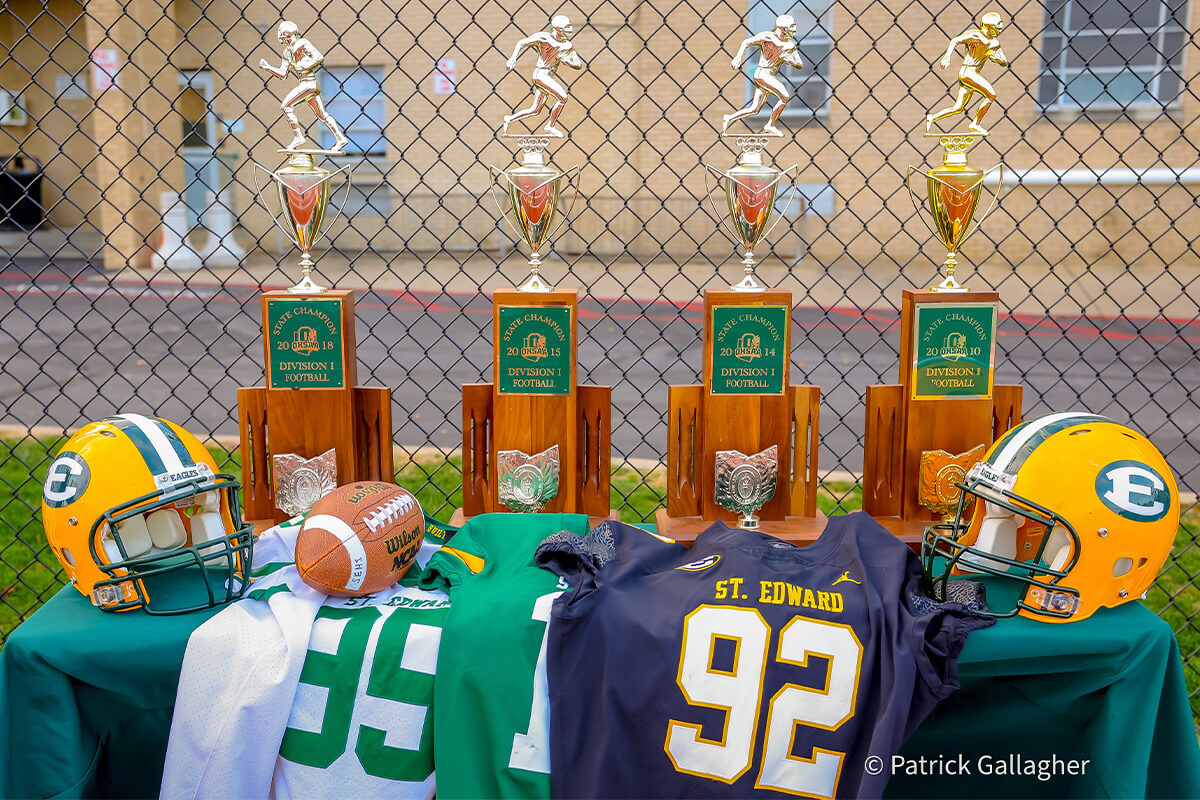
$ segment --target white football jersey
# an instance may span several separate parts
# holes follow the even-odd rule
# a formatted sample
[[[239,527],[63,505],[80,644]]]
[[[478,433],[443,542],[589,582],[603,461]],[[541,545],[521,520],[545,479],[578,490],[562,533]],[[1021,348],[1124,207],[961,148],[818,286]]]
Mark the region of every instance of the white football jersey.
[[[434,796],[432,737],[433,681],[443,619],[450,603],[443,592],[398,586],[365,598],[329,598],[304,584],[291,561],[300,521],[294,520],[266,531],[255,545],[255,581],[247,597],[221,611],[193,632],[185,654],[160,793],[161,798],[363,796],[404,800]],[[428,536],[417,561],[420,569],[441,543]]]

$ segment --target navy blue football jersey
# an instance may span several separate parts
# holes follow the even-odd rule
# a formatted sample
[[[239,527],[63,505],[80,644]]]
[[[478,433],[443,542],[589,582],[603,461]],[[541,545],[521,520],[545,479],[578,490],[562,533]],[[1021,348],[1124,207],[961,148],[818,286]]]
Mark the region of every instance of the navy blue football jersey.
[[[731,529],[719,521],[701,534],[691,549],[632,526],[606,521],[585,536],[555,534],[540,546],[536,560],[575,586],[554,602],[548,640],[552,795],[557,798],[738,797],[783,793],[816,798],[880,796],[891,756],[940,699],[957,687],[956,659],[969,632],[994,622],[959,603],[935,604],[919,593],[921,573],[916,555],[865,513],[831,518],[818,542],[801,549],[763,533]],[[883,771],[875,770],[872,756],[883,758]]]

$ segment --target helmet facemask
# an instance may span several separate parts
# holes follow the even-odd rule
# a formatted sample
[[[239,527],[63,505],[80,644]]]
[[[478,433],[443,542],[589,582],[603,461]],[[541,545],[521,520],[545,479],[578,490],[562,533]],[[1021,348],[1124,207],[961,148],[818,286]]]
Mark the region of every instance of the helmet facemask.
[[[1078,559],[1080,550],[1078,534],[1062,516],[1004,487],[1002,481],[989,480],[985,470],[973,468],[965,483],[958,486],[962,491],[954,521],[928,527],[925,532],[922,549],[926,589],[938,601],[946,601],[950,579],[968,574],[999,576],[1024,584],[1011,609],[985,612],[998,617],[1014,616],[1022,609],[1034,614],[1069,619],[1079,606],[1079,589],[1063,584]]]
[[[156,491],[111,508],[95,521],[88,541],[93,559],[108,578],[96,582],[91,595],[94,603],[105,610],[116,611],[141,606],[150,614],[182,613],[229,602],[245,593],[250,568],[253,527],[246,522],[235,528],[234,520],[242,521],[238,495],[239,483],[231,475],[209,473]],[[195,569],[204,590],[199,602],[180,605],[152,602],[145,582],[165,573],[176,573],[183,569]],[[164,590],[156,587],[153,596]]]
[[[289,45],[296,39],[299,38],[299,28],[293,23],[285,21],[281,22],[277,30],[277,40],[280,44]]]

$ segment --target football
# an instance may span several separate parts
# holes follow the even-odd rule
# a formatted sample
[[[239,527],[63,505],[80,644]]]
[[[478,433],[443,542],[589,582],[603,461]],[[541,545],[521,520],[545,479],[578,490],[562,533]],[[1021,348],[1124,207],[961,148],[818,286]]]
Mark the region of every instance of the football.
[[[326,594],[345,597],[364,596],[382,590],[398,582],[415,561],[424,537],[424,515],[415,497],[408,491],[394,484],[382,482],[356,482],[337,488],[317,501],[306,516],[297,535],[295,562],[301,578],[310,586]]]

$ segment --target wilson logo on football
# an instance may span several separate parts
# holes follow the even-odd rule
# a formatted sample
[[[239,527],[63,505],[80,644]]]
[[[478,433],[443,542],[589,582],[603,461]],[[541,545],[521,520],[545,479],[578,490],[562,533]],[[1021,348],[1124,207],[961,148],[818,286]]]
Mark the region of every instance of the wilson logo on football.
[[[1096,479],[1096,491],[1104,505],[1122,517],[1135,521],[1152,522],[1164,518],[1170,509],[1171,501],[1166,482],[1156,471],[1146,464],[1130,460],[1112,462],[1101,470]]]
[[[419,528],[415,528],[401,533],[386,540],[386,549],[388,554],[394,554],[398,552],[402,549],[406,549],[415,542],[419,542],[422,537],[422,532]]]
[[[713,554],[693,562],[674,568],[678,570],[697,572],[710,568],[719,562],[721,557],[719,554]]]

